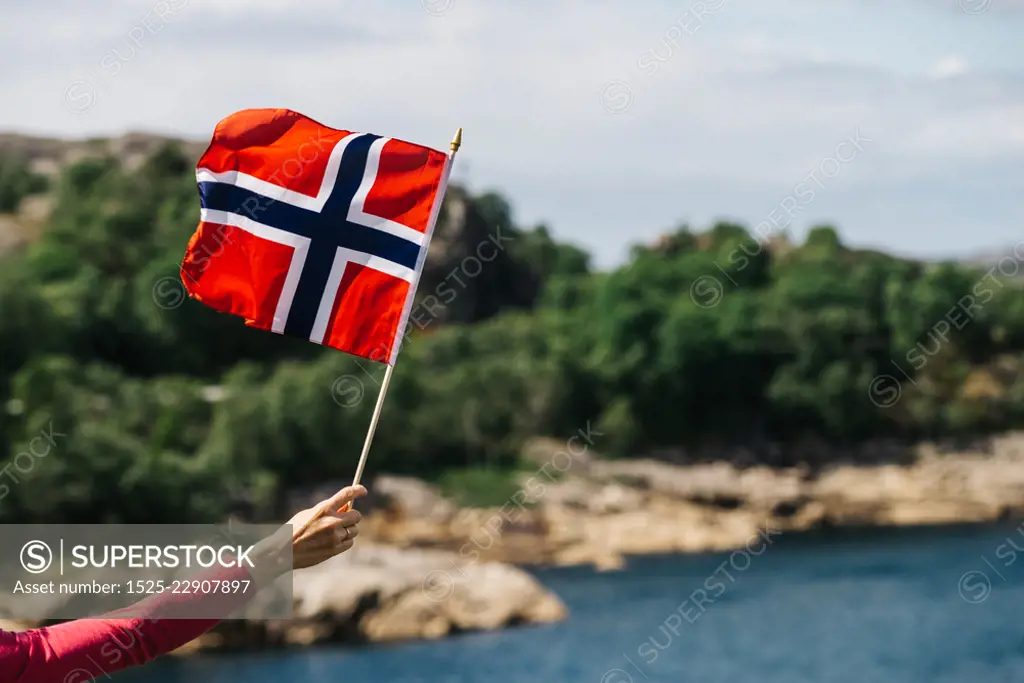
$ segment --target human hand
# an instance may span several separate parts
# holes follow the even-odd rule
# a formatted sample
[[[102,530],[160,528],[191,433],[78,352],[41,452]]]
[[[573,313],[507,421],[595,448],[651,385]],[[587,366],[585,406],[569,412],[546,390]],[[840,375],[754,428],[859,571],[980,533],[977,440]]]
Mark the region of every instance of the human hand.
[[[257,544],[254,554],[256,562],[252,573],[259,586],[266,586],[287,571],[310,567],[320,563],[351,548],[358,533],[357,525],[361,518],[360,512],[352,509],[352,501],[368,493],[363,486],[357,485],[344,488],[336,494],[313,507],[297,513],[276,533]],[[286,550],[290,546],[291,567],[285,560]]]
[[[343,489],[330,498],[311,508],[297,513],[288,523],[293,529],[292,544],[293,569],[298,569],[313,566],[351,548],[358,533],[357,525],[362,515],[351,507],[355,499],[367,494],[366,488],[360,485],[354,485]]]

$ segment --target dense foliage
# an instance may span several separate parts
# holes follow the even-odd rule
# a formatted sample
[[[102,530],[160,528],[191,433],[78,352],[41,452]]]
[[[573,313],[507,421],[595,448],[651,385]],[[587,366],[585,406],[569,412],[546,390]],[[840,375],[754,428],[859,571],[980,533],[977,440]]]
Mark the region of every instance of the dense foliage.
[[[25,197],[41,192],[47,188],[46,178],[30,171],[25,163],[13,158],[0,157],[0,213],[14,211]]]
[[[655,247],[636,247],[629,263],[611,272],[591,273],[585,253],[553,241],[545,229],[516,229],[507,202],[493,194],[467,199],[477,219],[506,232],[509,246],[449,301],[474,300],[456,316],[428,316],[422,330],[412,326],[397,367],[370,461],[370,470],[414,473],[457,482],[452,470],[472,465],[513,466],[525,439],[536,434],[565,438],[591,425],[596,450],[617,457],[677,448],[711,454],[719,444],[789,443],[812,436],[848,444],[883,435],[911,439],[1001,429],[1024,418],[1024,376],[1018,370],[1024,343],[1024,297],[1012,278],[1019,262],[988,273],[952,264],[929,265],[843,247],[832,228],[816,228],[803,245],[764,247],[739,226],[722,224],[699,236],[683,228]],[[85,161],[67,169],[53,188],[56,208],[41,240],[3,260],[0,276],[0,521],[205,521],[242,502],[271,510],[290,487],[352,476],[383,368],[316,345],[245,328],[243,322],[181,298],[177,267],[198,215],[192,164],[169,147],[132,172],[107,159]],[[25,194],[17,177],[0,172],[0,198]],[[435,291],[436,282],[424,281],[420,297]]]

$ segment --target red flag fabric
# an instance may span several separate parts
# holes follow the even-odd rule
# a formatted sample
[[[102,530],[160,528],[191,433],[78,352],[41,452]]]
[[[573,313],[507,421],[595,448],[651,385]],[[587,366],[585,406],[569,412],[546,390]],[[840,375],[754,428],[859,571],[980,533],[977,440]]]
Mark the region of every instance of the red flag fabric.
[[[196,166],[201,206],[200,224],[189,243],[181,267],[181,278],[190,296],[219,311],[244,317],[249,326],[305,339],[372,360],[394,364],[447,180],[450,159],[444,152],[395,139],[331,128],[286,108],[238,111],[217,124],[211,144]]]

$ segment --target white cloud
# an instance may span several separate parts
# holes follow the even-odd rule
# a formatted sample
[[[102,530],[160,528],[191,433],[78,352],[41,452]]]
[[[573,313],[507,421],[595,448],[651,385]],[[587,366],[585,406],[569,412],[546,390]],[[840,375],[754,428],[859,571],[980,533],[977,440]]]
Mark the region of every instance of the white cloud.
[[[966,74],[969,70],[969,65],[963,58],[957,55],[950,55],[940,59],[935,63],[930,71],[931,77],[937,80],[956,77]]]
[[[456,0],[447,15],[431,16],[417,2],[350,5],[330,0],[244,0],[190,1],[157,31],[127,43],[157,4],[150,1],[0,2],[0,63],[18,66],[0,73],[0,128],[80,135],[144,128],[206,139],[219,118],[245,107],[287,106],[339,127],[377,132],[443,147],[457,125],[467,132],[461,157],[476,184],[506,188],[527,218],[549,217],[555,229],[610,253],[624,238],[614,216],[629,215],[655,232],[681,216],[733,211],[759,221],[760,203],[787,191],[859,127],[873,144],[836,179],[835,197],[850,191],[850,203],[872,205],[883,189],[905,187],[899,202],[917,201],[917,182],[950,182],[969,164],[979,179],[985,164],[1024,168],[1024,70],[996,72],[985,66],[986,32],[999,8],[1001,26],[1021,19],[1007,10],[1020,0],[993,0],[989,16],[971,16],[945,7],[939,14],[908,4],[897,13],[881,3],[729,0],[692,35],[680,31],[678,22],[690,5],[658,2],[634,6],[602,0],[503,5]],[[601,107],[601,87],[614,79],[629,82],[633,104],[623,113],[612,114]],[[79,79],[91,84],[97,103],[88,113],[74,114],[61,105],[66,87]],[[938,37],[893,23],[917,10],[949,29]],[[663,58],[652,72],[637,60],[653,52]],[[847,205],[825,206],[820,206],[843,224]],[[983,207],[1007,222],[1015,208]],[[785,36],[762,25],[788,24]],[[860,17],[865,26],[846,27],[848,17]],[[859,43],[849,35],[868,27]],[[1003,40],[1001,50],[1021,49]]]
[[[970,158],[983,159],[1004,156],[1023,158],[1024,150],[1024,103],[964,112],[954,112],[924,123],[907,140],[904,147],[910,152],[933,158],[942,156],[964,159]]]

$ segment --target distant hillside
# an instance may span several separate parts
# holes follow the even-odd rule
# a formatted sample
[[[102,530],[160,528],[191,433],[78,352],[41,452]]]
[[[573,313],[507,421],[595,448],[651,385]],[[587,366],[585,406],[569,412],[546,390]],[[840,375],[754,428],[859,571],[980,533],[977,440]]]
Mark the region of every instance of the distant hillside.
[[[997,266],[1004,259],[1010,259],[1019,265],[1022,258],[1019,254],[1024,255],[1024,251],[1019,247],[1012,247],[1004,249],[979,252],[957,260],[966,265],[971,265],[986,268]],[[1015,269],[1009,262],[1005,262],[1002,267],[1002,271],[1008,273]],[[1024,268],[1022,268],[1020,275],[1024,275]]]
[[[474,194],[454,185],[447,193],[412,313],[410,331],[374,444],[374,469],[437,479],[447,489],[508,499],[518,486],[513,474],[535,472],[538,462],[521,457],[527,440],[545,435],[564,445],[551,462],[558,469],[591,446],[606,456],[652,455],[684,463],[726,459],[740,466],[804,467],[813,474],[839,463],[905,462],[909,443],[969,438],[1024,426],[1024,288],[982,284],[977,270],[846,247],[833,226],[813,226],[801,243],[781,239],[762,250],[746,226],[721,222],[699,233],[681,227],[652,245],[636,247],[630,261],[608,272],[591,272],[586,252],[554,241],[544,226],[516,226],[511,205],[498,193]],[[194,167],[199,148],[160,147],[162,138],[61,142],[5,137],[8,156],[0,159],[0,207],[12,214],[10,234],[31,242],[8,253],[0,263],[0,460],[24,470],[21,455],[50,430],[64,435],[51,458],[33,467],[30,485],[11,486],[0,508],[0,522],[67,521],[199,522],[222,518],[232,509],[276,510],[285,492],[351,475],[374,407],[379,375],[356,359],[289,336],[264,334],[196,302],[186,305],[178,265],[199,216]],[[90,154],[113,154],[117,159],[67,165]],[[625,221],[624,235],[644,227]],[[224,387],[212,402],[209,386]]]
[[[52,178],[64,167],[86,158],[109,155],[118,158],[129,168],[136,167],[146,158],[169,141],[178,142],[186,155],[197,160],[204,150],[207,143],[181,140],[145,133],[130,133],[114,138],[93,138],[81,140],[69,140],[35,137],[16,134],[0,133],[0,157],[12,157],[26,161],[32,171]]]
[[[470,322],[485,319],[506,308],[531,308],[545,280],[554,273],[581,273],[589,271],[589,256],[573,246],[556,244],[543,226],[528,231],[514,226],[508,202],[493,192],[473,197],[463,187],[449,186],[424,268],[418,298],[444,301],[436,316],[439,321]],[[89,158],[113,157],[129,172],[140,168],[147,159],[171,142],[177,146],[189,166],[194,166],[208,144],[143,133],[130,133],[114,138],[63,140],[0,133],[0,255],[35,240],[44,232],[53,208],[53,187],[62,170]],[[4,213],[3,187],[13,179],[34,175],[44,189],[30,193],[21,188],[14,210]],[[496,248],[502,255],[484,268],[478,254],[488,254]],[[473,280],[473,287],[466,286],[466,280]],[[195,205],[198,219],[198,196]]]
[[[63,168],[88,158],[114,156],[128,169],[136,168],[155,151],[173,139],[162,136],[142,133],[130,133],[114,138],[98,138],[79,140],[67,140],[27,136],[18,134],[0,133],[0,161],[20,168],[23,164],[30,172],[52,181],[57,178]],[[48,219],[52,203],[48,193],[25,197],[13,212],[5,213],[0,206],[0,254],[37,237]],[[197,160],[205,148],[205,143],[181,140],[175,140],[186,155]]]
[[[208,143],[173,138],[149,133],[132,132],[113,138],[63,139],[37,137],[0,132],[0,171],[4,160],[25,164],[30,171],[50,180],[56,179],[63,168],[88,158],[112,156],[118,159],[125,168],[133,169],[168,142],[176,143],[191,162],[198,161]],[[51,199],[46,192],[26,197],[14,212],[5,213],[0,202],[0,254],[34,239],[44,227],[51,209]],[[481,220],[474,220],[474,209],[464,204],[466,194],[454,187],[449,193],[455,221],[468,220],[471,225],[467,232],[463,225],[437,230],[436,241],[447,242],[446,235],[464,236],[461,252],[468,256],[472,247],[489,233]],[[989,251],[954,259],[961,264],[990,268],[1006,257],[1019,261],[1011,248],[1001,251]],[[671,253],[685,246],[678,241],[678,233],[666,233],[645,248]],[[772,253],[783,254],[790,252],[795,247],[784,234],[771,237],[767,246]],[[437,250],[448,251],[453,245],[445,244],[432,249],[427,268],[439,261],[455,266],[458,260],[437,258]],[[697,247],[703,247],[699,240],[711,239],[706,236],[698,239]],[[1022,268],[1019,277],[1024,277]]]

